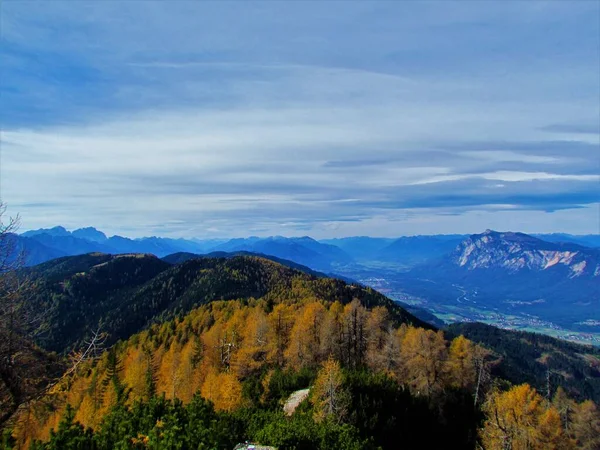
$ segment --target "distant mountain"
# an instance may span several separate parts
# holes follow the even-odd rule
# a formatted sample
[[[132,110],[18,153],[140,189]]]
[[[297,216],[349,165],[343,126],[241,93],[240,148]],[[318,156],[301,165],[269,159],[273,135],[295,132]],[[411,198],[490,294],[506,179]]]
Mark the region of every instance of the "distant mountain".
[[[26,237],[21,235],[12,234],[7,237],[8,239],[7,245],[10,247],[13,253],[9,258],[9,262],[15,262],[19,257],[19,262],[21,262],[27,266],[32,266],[56,258],[67,255],[65,253],[57,249],[47,246],[35,239],[30,237]]]
[[[84,239],[78,238],[69,233],[68,235],[58,234],[39,233],[37,234],[30,235],[30,239],[34,240],[49,248],[62,253],[64,255],[75,255],[95,252],[116,253],[114,248],[104,243],[100,243]]]
[[[487,269],[505,270],[510,273],[517,273],[523,271],[539,272],[544,271],[555,276],[560,269],[561,274],[571,277],[597,277],[600,273],[600,251],[569,243],[552,243],[521,233],[501,233],[488,230],[480,235],[474,235],[462,242],[450,256],[450,262],[456,267],[464,268],[468,270]]]
[[[524,314],[573,329],[592,331],[595,323],[600,320],[600,251],[570,243],[552,243],[521,233],[501,233],[489,230],[482,234],[471,236],[462,242],[446,257],[414,268],[402,278],[404,288],[410,293],[426,298],[432,303],[453,304],[460,308],[484,308],[504,314]]]
[[[71,235],[71,233],[61,226],[57,226],[52,228],[46,229],[40,229],[27,231],[21,234],[22,236],[27,237],[32,237],[38,235],[44,234],[52,236],[62,236],[62,237]]]
[[[452,251],[466,236],[461,235],[438,235],[434,236],[419,236],[401,237],[382,249],[377,253],[376,258],[381,261],[387,261],[399,263],[409,266],[413,266],[435,258],[438,258]]]
[[[337,266],[353,263],[353,258],[341,249],[333,245],[321,243],[309,237],[289,238],[278,236],[265,238],[252,237],[244,239],[233,239],[214,248],[213,251],[235,252],[244,251],[269,255],[288,260],[310,267],[316,270],[326,271],[330,271]]]
[[[392,238],[376,238],[365,236],[358,236],[356,237],[351,237],[319,240],[320,243],[333,245],[341,249],[356,260],[371,260],[375,259],[380,251],[392,243],[396,240]]]
[[[77,238],[84,239],[95,242],[103,243],[108,239],[106,235],[102,232],[93,227],[89,227],[85,228],[81,228],[73,231],[71,235]]]
[[[109,238],[102,232],[92,227],[82,228],[69,232],[64,227],[58,226],[53,228],[28,231],[19,236],[23,239],[29,239],[28,244],[23,248],[28,252],[33,252],[32,256],[26,259],[26,265],[34,265],[61,256],[70,255],[70,256],[96,252],[115,254],[136,253],[150,253],[160,257],[179,252],[205,253],[224,241],[208,241],[204,243],[192,240],[151,237],[132,239],[120,236],[113,236]]]

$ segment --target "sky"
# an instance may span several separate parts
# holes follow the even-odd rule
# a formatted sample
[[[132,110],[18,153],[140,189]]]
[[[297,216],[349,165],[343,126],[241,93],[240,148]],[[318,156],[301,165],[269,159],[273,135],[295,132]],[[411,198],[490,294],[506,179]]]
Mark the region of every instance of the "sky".
[[[108,233],[132,236],[211,237],[305,235],[321,238],[357,235],[388,236],[446,233],[477,233],[489,228],[528,232],[600,233],[600,1],[360,1],[319,2],[49,1],[37,2],[4,0],[0,5],[0,113],[1,135],[0,196],[11,214],[20,214],[22,230],[59,225],[72,229],[92,225]]]

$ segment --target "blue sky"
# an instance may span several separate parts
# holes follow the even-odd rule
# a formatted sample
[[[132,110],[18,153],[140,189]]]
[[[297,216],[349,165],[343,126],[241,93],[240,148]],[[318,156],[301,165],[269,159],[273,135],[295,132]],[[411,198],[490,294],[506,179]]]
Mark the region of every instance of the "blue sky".
[[[24,229],[62,224],[68,228],[92,225],[114,234],[177,236],[310,235],[316,237],[359,235],[389,236],[482,231],[487,228],[533,232],[597,233],[600,228],[600,5],[596,1],[424,2],[212,2],[5,1],[0,4],[0,118],[2,125],[1,197],[13,213],[20,212]]]

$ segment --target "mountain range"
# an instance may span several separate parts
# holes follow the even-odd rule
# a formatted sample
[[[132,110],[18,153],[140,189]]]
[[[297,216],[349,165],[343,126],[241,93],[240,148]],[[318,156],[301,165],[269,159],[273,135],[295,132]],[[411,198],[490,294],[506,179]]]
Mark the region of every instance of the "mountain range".
[[[27,265],[34,265],[56,257],[80,254],[96,251],[115,254],[124,253],[151,253],[160,257],[179,252],[202,254],[218,251],[230,252],[243,251],[266,254],[290,260],[321,270],[329,270],[352,264],[358,264],[367,266],[386,264],[408,268],[449,253],[461,242],[470,236],[461,234],[405,236],[397,238],[379,238],[363,236],[317,240],[307,237],[285,237],[279,236],[224,239],[176,239],[153,236],[133,239],[116,235],[111,237],[93,227],[80,228],[70,232],[60,225],[52,228],[32,230],[14,236],[18,241],[18,248],[29,252]],[[600,248],[600,235],[538,234],[533,236],[546,241],[558,243],[572,243],[594,248]]]
[[[489,230],[479,235],[443,235],[391,238],[353,237],[318,241],[309,237],[253,237],[229,239],[177,239],[154,237],[132,239],[120,236],[107,237],[104,233],[92,227],[69,231],[59,226],[54,228],[35,230],[11,236],[17,249],[26,252],[26,263],[30,266],[59,257],[98,252],[113,255],[139,253],[181,259],[189,259],[199,255],[223,256],[230,253],[264,255],[275,259],[292,262],[305,269],[336,276],[348,281],[355,280],[380,290],[403,304],[420,317],[440,326],[440,319],[450,322],[461,320],[485,320],[498,324],[547,331],[556,326],[585,333],[597,333],[600,322],[600,285],[599,249],[592,246],[599,242],[598,236],[576,236],[564,234],[528,235],[521,233],[502,233]],[[436,319],[427,310],[435,312]]]

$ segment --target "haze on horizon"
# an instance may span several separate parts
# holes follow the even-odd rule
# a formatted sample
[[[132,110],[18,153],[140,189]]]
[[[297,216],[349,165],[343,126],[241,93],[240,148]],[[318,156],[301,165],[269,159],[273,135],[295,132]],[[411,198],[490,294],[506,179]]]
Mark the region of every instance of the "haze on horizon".
[[[22,216],[22,230],[62,225],[69,229],[93,226],[107,233],[130,236],[219,237],[283,235],[321,238],[357,235],[386,236],[483,232],[486,228],[530,232],[598,233],[600,229],[600,3],[591,1],[465,2],[141,2],[1,2],[0,97],[1,144],[0,199]]]

